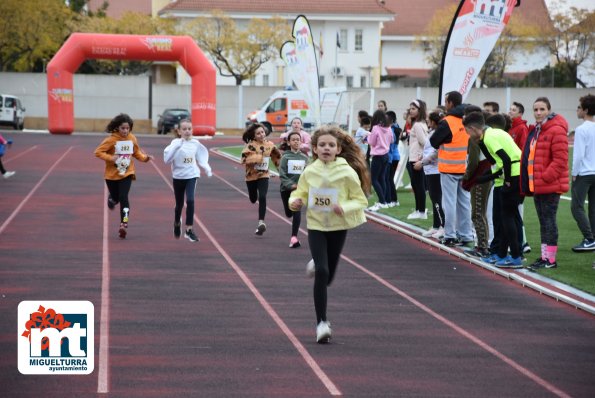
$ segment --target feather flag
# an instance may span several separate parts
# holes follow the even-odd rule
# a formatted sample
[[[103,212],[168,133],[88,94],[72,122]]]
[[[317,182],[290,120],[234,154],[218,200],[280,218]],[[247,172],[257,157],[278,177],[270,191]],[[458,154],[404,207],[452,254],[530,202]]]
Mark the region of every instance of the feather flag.
[[[294,40],[285,42],[280,50],[280,55],[286,64],[291,78],[298,89],[303,93],[308,106],[311,110],[311,116],[316,122],[316,126],[320,126],[320,101],[319,78],[317,59],[316,55],[317,50],[312,37],[312,32],[308,21],[305,16],[301,15],[294,20],[293,33]]]
[[[443,103],[445,94],[452,91],[457,91],[461,93],[464,101],[484,64],[505,27],[509,21],[514,8],[520,5],[520,0],[462,0],[453,19],[446,41],[442,61],[439,89],[439,103]]]

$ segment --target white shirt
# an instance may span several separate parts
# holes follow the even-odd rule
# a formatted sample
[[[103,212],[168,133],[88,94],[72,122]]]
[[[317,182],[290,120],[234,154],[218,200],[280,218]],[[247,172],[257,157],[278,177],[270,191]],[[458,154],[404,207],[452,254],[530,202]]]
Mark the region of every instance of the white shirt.
[[[199,166],[206,172],[208,177],[212,176],[212,171],[208,161],[209,158],[208,149],[196,139],[185,140],[181,138],[175,138],[164,150],[164,163],[172,163],[172,175],[174,179],[187,179],[199,177],[201,174]]]
[[[573,155],[572,176],[578,176],[591,175],[595,174],[595,122],[591,121],[583,121],[585,122],[575,129],[575,133]]]

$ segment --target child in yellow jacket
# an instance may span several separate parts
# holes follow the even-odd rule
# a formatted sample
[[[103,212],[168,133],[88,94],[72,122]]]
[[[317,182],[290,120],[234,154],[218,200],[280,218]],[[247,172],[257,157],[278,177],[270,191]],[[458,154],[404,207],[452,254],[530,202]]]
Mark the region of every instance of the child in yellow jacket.
[[[128,196],[131,186],[132,180],[136,179],[134,162],[133,157],[143,162],[147,162],[153,159],[153,156],[145,154],[139,146],[136,138],[132,133],[133,125],[133,121],[129,115],[122,113],[113,118],[107,126],[106,131],[110,136],[103,140],[101,144],[95,149],[95,156],[105,161],[105,169],[104,176],[109,193],[107,203],[110,210],[113,210],[116,204],[120,202],[120,219],[119,236],[122,240],[126,237],[129,218],[130,206]]]
[[[370,181],[364,156],[355,141],[338,127],[326,126],[317,130],[312,137],[313,162],[304,170],[297,184],[297,189],[292,192],[289,201],[289,207],[296,212],[303,206],[307,207],[308,240],[313,260],[308,265],[308,272],[315,277],[314,286],[314,299],[317,322],[316,333],[316,340],[319,344],[328,342],[331,336],[330,324],[326,317],[327,299],[327,288],[332,282],[347,235],[347,231],[365,222],[364,210],[368,204],[367,196],[370,192]]]

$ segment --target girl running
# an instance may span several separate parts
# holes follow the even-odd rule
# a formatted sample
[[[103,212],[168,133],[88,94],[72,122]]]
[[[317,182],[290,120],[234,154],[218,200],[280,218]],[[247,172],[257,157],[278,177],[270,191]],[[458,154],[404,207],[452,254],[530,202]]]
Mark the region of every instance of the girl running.
[[[296,189],[290,196],[289,205],[292,210],[299,211],[303,206],[307,206],[308,240],[312,257],[309,267],[314,267],[314,300],[316,316],[316,340],[319,344],[328,342],[331,336],[331,329],[327,317],[327,288],[332,282],[347,235],[347,230],[366,222],[364,211],[367,205],[367,196],[370,192],[370,182],[366,165],[360,150],[353,139],[339,128],[334,126],[323,126],[312,135],[313,162],[304,171],[300,178]]]
[[[130,212],[130,206],[128,197],[132,182],[136,177],[133,157],[143,162],[147,162],[153,159],[152,155],[145,154],[139,146],[136,138],[132,133],[133,121],[129,115],[121,113],[112,119],[105,129],[109,135],[95,150],[95,156],[105,161],[105,169],[104,176],[109,193],[107,203],[109,209],[113,210],[116,204],[120,202],[120,225],[118,233],[121,240],[126,238]]]
[[[178,137],[173,140],[164,150],[164,163],[171,163],[175,201],[174,218],[174,238],[179,239],[181,235],[181,216],[184,205],[184,196],[186,196],[186,207],[185,238],[192,242],[200,240],[193,231],[194,201],[197,179],[201,177],[200,168],[204,170],[209,178],[212,176],[211,168],[208,162],[209,156],[207,148],[196,139],[193,138],[191,121],[185,118],[179,122],[179,128],[176,128],[175,132]]]
[[[259,123],[254,123],[247,128],[243,134],[242,139],[246,144],[242,152],[241,157],[242,163],[245,164],[245,179],[248,190],[250,202],[254,203],[258,200],[259,204],[258,215],[258,222],[255,234],[261,236],[266,230],[266,225],[264,221],[266,213],[266,199],[270,177],[269,168],[270,161],[272,161],[278,169],[280,163],[281,153],[274,143],[266,139],[266,127]]]

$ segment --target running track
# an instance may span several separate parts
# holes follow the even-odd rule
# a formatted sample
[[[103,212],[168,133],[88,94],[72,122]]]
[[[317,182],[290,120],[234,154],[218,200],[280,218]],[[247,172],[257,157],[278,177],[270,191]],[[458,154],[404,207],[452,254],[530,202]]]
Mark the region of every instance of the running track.
[[[154,163],[136,165],[138,178],[132,185],[129,239],[117,239],[117,213],[106,210],[102,162],[92,155],[103,135],[52,136],[41,134],[8,133],[15,143],[3,160],[7,168],[18,172],[11,180],[0,180],[0,326],[0,397],[104,397],[216,397],[247,396],[325,397],[335,395],[358,397],[595,397],[595,317],[522,287],[371,221],[350,232],[337,278],[329,290],[329,315],[333,328],[332,344],[315,344],[312,282],[303,271],[309,258],[306,235],[301,236],[303,246],[296,250],[287,248],[290,227],[283,214],[276,178],[270,181],[266,234],[261,238],[253,236],[258,208],[246,199],[242,166],[215,154],[210,155],[215,176],[198,182],[196,228],[200,243],[172,239],[173,198],[169,167],[162,163],[161,154],[171,137],[139,137],[143,149],[157,157]],[[21,300],[90,300],[95,306],[95,372],[85,376],[24,376],[17,371],[17,306]],[[238,138],[221,138],[204,142],[210,147],[239,144]]]

